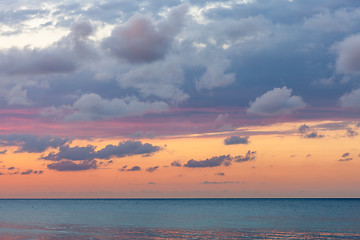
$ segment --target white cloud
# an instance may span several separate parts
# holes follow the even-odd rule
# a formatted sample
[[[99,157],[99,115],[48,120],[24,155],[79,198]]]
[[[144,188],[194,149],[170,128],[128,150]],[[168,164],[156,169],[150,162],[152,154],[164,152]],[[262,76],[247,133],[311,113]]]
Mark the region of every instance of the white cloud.
[[[11,89],[6,95],[6,99],[9,105],[29,105],[30,103],[30,101],[27,96],[27,91],[23,89],[21,85],[17,85]]]
[[[295,111],[301,109],[305,108],[305,104],[303,100],[300,96],[291,96],[292,90],[285,87],[281,88],[275,88],[267,92],[261,96],[256,98],[255,102],[250,102],[250,106],[247,111],[248,113],[263,114],[271,115],[276,114],[290,114]]]
[[[128,97],[120,99],[119,98],[109,99],[105,99],[98,95],[98,94],[92,93],[83,95],[71,106],[62,106],[57,108],[53,107],[46,109],[43,113],[44,116],[53,116],[63,118],[64,120],[71,121],[96,120],[110,118],[133,116],[140,116],[146,114],[146,113],[166,111],[169,106],[164,102],[159,101],[149,102],[143,102],[134,97]]]
[[[340,98],[340,103],[342,107],[359,108],[360,108],[360,88],[354,90],[349,93],[347,93]]]
[[[196,83],[196,87],[198,90],[203,89],[213,89],[213,88],[226,86],[234,82],[235,80],[235,74],[233,73],[225,73],[226,69],[228,69],[229,65],[230,65],[230,61],[226,60],[219,60],[208,65],[206,71],[203,75]]]
[[[360,74],[360,34],[356,34],[348,37],[343,41],[334,45],[333,45],[332,49],[336,51],[338,55],[337,57],[336,64],[336,71],[340,73],[351,74]]]

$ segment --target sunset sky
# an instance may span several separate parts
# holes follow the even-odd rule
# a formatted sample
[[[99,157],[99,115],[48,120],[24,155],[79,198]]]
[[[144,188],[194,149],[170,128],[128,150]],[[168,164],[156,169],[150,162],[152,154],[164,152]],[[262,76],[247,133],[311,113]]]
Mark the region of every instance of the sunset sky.
[[[360,0],[229,0],[225,1],[143,0],[62,1],[14,0],[0,3],[0,198],[104,198],[191,197],[360,197]]]

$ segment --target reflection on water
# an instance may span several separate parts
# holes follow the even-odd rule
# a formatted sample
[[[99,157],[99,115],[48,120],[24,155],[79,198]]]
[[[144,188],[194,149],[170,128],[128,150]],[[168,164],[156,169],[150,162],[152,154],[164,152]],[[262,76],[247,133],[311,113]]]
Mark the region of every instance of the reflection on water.
[[[356,232],[348,232],[344,233],[336,232],[306,232],[284,231],[277,231],[260,229],[252,230],[246,230],[242,231],[229,229],[223,230],[194,230],[172,229],[150,228],[104,228],[65,224],[53,226],[21,225],[17,225],[5,223],[0,223],[0,239],[82,239],[151,239],[155,240],[166,239],[360,239],[360,233]]]

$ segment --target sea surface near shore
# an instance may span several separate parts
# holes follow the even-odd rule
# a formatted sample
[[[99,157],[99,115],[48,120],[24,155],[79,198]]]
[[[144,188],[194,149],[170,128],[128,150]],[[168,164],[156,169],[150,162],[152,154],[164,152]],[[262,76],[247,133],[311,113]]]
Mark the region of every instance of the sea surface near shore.
[[[0,204],[0,239],[360,239],[360,199],[1,199]]]

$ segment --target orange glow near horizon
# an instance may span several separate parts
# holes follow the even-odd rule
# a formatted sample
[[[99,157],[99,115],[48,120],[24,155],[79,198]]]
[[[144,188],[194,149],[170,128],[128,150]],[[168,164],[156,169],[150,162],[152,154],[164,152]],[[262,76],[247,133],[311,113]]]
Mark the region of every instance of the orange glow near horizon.
[[[50,198],[55,197],[360,197],[360,176],[357,172],[360,168],[360,161],[359,136],[348,137],[345,130],[328,129],[317,127],[316,131],[324,137],[318,138],[304,138],[297,130],[304,122],[277,124],[272,126],[247,128],[246,133],[249,137],[249,144],[224,145],[224,139],[229,136],[236,135],[241,136],[245,129],[239,129],[232,133],[213,134],[193,136],[167,137],[140,140],[144,142],[159,146],[163,149],[146,157],[139,155],[120,158],[112,158],[113,163],[106,165],[107,161],[96,160],[103,163],[98,169],[82,171],[57,172],[46,167],[52,161],[40,160],[40,156],[56,150],[49,150],[44,153],[16,153],[17,147],[4,147],[0,150],[7,149],[7,153],[0,155],[1,166],[0,197],[4,198],[41,197]],[[193,159],[198,161],[221,155],[244,156],[248,150],[256,151],[256,161],[232,162],[232,166],[224,166],[197,168],[177,167],[171,166],[172,161],[178,160],[183,166],[188,160]],[[109,144],[117,144],[125,139],[94,139],[72,141],[71,146],[85,146],[89,144],[96,146],[98,150]],[[142,171],[120,171],[125,165],[127,170],[135,166],[140,166]],[[36,171],[45,171],[41,174],[20,174],[29,169]],[[344,153],[349,153],[350,161],[339,161]],[[313,126],[332,122],[308,122],[307,125]],[[149,172],[145,169],[158,166],[157,170]],[[8,170],[11,166],[15,169]]]

